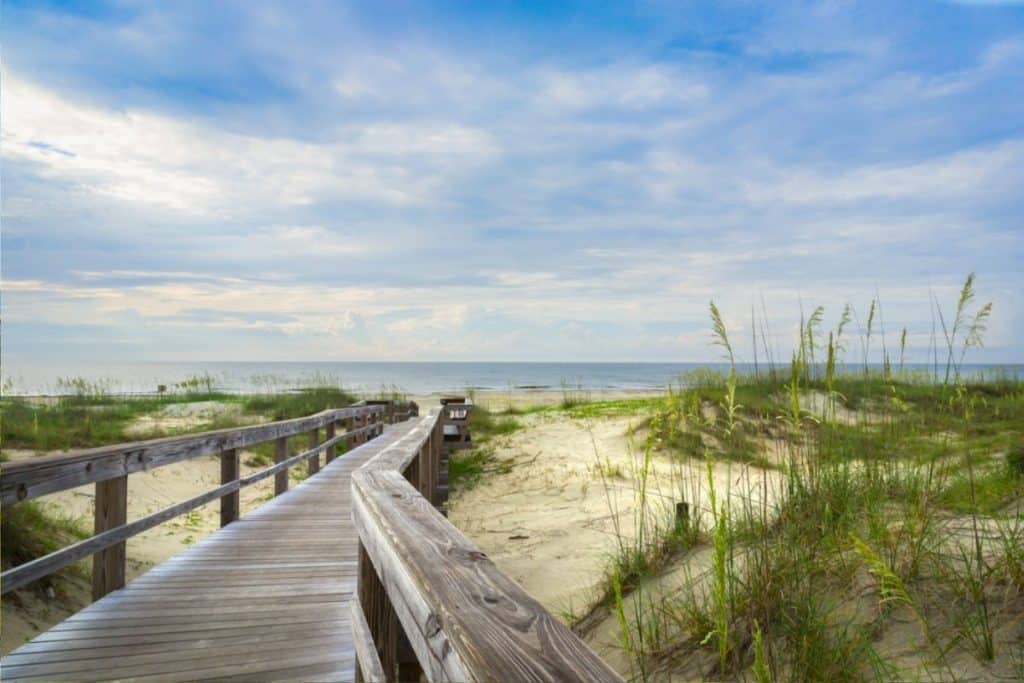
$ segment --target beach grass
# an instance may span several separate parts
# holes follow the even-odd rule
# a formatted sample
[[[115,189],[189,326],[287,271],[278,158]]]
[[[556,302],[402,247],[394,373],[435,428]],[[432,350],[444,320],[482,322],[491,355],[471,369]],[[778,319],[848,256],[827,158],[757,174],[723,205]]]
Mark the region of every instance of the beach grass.
[[[871,301],[867,323],[860,333],[861,363],[845,367],[836,348],[851,317],[847,306],[836,330],[824,335],[820,308],[806,320],[789,368],[738,375],[723,318],[712,303],[713,338],[731,364],[727,373],[700,372],[651,406],[645,456],[674,458],[708,468],[702,486],[679,495],[707,524],[674,557],[637,560],[638,539],[645,538],[644,549],[668,545],[676,531],[666,524],[618,531],[619,550],[608,562],[606,602],[616,615],[634,679],[653,680],[678,675],[717,680],[959,680],[963,678],[1011,679],[1019,672],[1024,643],[1024,584],[1021,577],[1024,486],[1024,382],[1003,375],[988,379],[966,376],[959,370],[968,349],[979,346],[991,306],[973,307],[973,276],[968,278],[936,349],[947,348],[928,375],[905,373],[886,356],[879,370],[866,362],[873,342],[885,346],[873,324],[880,303]],[[633,512],[634,525],[657,516],[665,506],[645,511],[647,482],[642,475],[633,479],[641,509]],[[682,567],[685,581],[663,585],[661,577]],[[731,488],[741,481],[755,486]]]

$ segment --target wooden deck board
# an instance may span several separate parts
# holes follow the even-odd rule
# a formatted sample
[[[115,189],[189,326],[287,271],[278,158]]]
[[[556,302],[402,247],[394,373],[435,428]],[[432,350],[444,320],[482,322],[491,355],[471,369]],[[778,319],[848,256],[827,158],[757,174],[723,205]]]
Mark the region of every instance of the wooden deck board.
[[[417,425],[417,419],[387,427],[383,435],[337,458],[312,477],[59,624],[0,660],[0,677],[4,680],[100,680],[123,679],[180,681],[195,680],[286,680],[323,681],[352,680],[354,673],[354,653],[349,624],[349,606],[357,581],[357,536],[351,520],[350,473]]]

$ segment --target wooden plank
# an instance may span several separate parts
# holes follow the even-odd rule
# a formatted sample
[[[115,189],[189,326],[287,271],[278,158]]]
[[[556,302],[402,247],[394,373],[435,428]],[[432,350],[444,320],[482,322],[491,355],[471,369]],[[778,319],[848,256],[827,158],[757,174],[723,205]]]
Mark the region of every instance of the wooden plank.
[[[0,464],[0,500],[4,506],[43,495],[207,455],[213,455],[229,449],[240,449],[267,441],[303,433],[332,422],[357,415],[378,414],[385,410],[380,406],[357,406],[325,411],[312,416],[257,425],[249,427],[218,430],[192,435],[157,439],[75,451]]]
[[[238,449],[229,449],[221,453],[220,459],[221,463],[221,486],[238,480],[240,473],[240,457]],[[223,528],[238,519],[240,515],[240,496],[237,490],[224,495],[220,501],[220,523]]]
[[[287,468],[318,453],[316,449],[294,456],[260,471],[236,480],[130,523],[113,528],[45,556],[10,569],[0,575],[0,591],[5,594],[52,573],[65,566],[108,548],[123,546],[125,541],[135,535],[224,496],[234,494],[242,487],[250,485],[270,476],[286,475]],[[239,554],[239,546],[233,552],[233,559],[240,561],[247,558]],[[279,512],[276,517],[278,525],[285,516]],[[258,544],[262,553],[266,549],[265,541]],[[280,537],[280,529],[273,533],[273,537]],[[249,516],[258,517],[258,510]],[[301,515],[303,519],[308,517],[308,512]],[[321,444],[316,448],[322,448],[327,444]],[[342,434],[336,441],[346,437]],[[347,491],[339,495],[347,496]]]
[[[346,510],[351,500],[350,475],[357,468],[411,428],[403,424],[323,467],[320,473],[208,537],[23,646],[0,662],[5,680],[92,680],[118,678],[173,680],[233,679],[249,681],[282,680],[352,680],[355,654],[349,627],[349,605],[356,587],[358,539]]]
[[[100,534],[124,525],[127,520],[127,475],[96,483],[94,502],[94,534]],[[92,590],[93,600],[98,600],[107,594],[124,586],[126,563],[126,542],[123,540],[109,544],[93,557]],[[4,586],[5,592],[10,589]]]
[[[357,597],[350,602],[350,624],[357,665],[357,680],[361,680],[367,683],[386,683],[386,677],[375,647],[374,642],[361,605]]]
[[[429,680],[621,681],[620,677],[567,628],[510,579],[503,574],[397,472],[364,468],[353,474],[353,516],[362,543],[388,593],[403,628]]]
[[[126,539],[212,501],[231,491],[237,490],[241,483],[236,481],[177,504],[138,520],[109,529],[43,557],[17,566],[0,574],[0,589],[5,594],[35,580],[44,577],[65,566],[94,554],[93,579],[94,600],[98,590],[111,586],[115,586],[99,594],[99,597],[124,585],[124,572],[122,568],[118,577],[116,565],[124,566],[124,547]],[[103,554],[119,547],[123,549],[111,559]],[[97,529],[101,528],[99,523],[100,505],[96,502]],[[116,480],[97,483],[97,488],[109,485]],[[126,519],[126,506],[120,519]],[[112,564],[107,565],[108,558]]]

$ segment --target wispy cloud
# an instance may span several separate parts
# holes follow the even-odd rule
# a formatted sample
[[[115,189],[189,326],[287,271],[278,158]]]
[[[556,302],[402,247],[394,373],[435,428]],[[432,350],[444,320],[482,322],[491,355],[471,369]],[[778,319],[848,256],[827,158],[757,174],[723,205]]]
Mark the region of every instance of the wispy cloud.
[[[889,319],[907,324],[918,342],[929,329],[928,289],[946,297],[968,270],[978,270],[983,295],[997,302],[985,359],[1021,360],[1024,328],[1022,227],[1024,171],[1024,19],[1019,8],[924,2],[911,14],[890,4],[802,3],[614,6],[565,5],[547,15],[489,5],[470,10],[274,4],[222,6],[113,3],[59,9],[13,3],[5,5],[6,41],[3,80],[5,349],[7,362],[42,357],[59,347],[66,356],[314,358],[693,359],[715,357],[707,342],[706,304],[714,296],[740,335],[763,292],[781,344],[798,316],[797,305],[863,303],[880,290]],[[110,345],[75,344],[85,331]]]

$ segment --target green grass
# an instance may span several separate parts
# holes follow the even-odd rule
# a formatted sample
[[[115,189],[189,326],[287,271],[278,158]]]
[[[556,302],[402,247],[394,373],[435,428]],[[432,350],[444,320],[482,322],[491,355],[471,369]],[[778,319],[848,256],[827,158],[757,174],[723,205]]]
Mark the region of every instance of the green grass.
[[[470,433],[475,444],[483,444],[495,437],[513,433],[523,428],[523,424],[513,417],[505,415],[493,413],[481,405],[475,405],[470,413],[469,424]]]
[[[452,452],[449,459],[448,479],[452,491],[469,489],[478,484],[486,474],[508,472],[512,465],[510,460],[496,458],[494,449],[488,443],[495,438],[511,434],[524,428],[521,422],[505,413],[497,414],[478,404],[471,410],[469,421],[469,427],[474,447],[470,449]]]
[[[789,372],[758,373],[755,377],[705,371],[685,378],[682,387],[648,407],[647,438],[657,454],[685,461],[708,457],[709,466],[729,470],[735,462],[756,465],[746,477],[775,483],[772,504],[760,506],[717,490],[710,476],[699,492],[686,492],[686,501],[712,511],[713,524],[694,539],[711,567],[682,565],[689,573],[683,587],[669,594],[655,593],[659,566],[631,547],[636,531],[618,534],[620,551],[608,561],[607,580],[612,589],[605,597],[620,623],[620,640],[631,658],[634,678],[646,680],[697,660],[704,663],[699,675],[717,680],[956,680],[966,655],[989,675],[1012,679],[1024,651],[1024,523],[1019,516],[1024,487],[1024,382],[1004,374],[983,379],[963,377],[959,365],[967,349],[979,345],[990,307],[971,309],[973,278],[968,278],[940,346],[947,341],[949,372],[905,374],[886,356],[883,370],[843,365],[837,345],[851,316],[825,338],[820,308],[806,321]],[[917,648],[917,664],[888,659],[881,646],[896,618],[914,627],[901,649]],[[865,358],[882,343],[874,323],[881,305],[873,300],[859,342]],[[715,339],[731,362],[733,352],[721,317],[712,305]],[[674,532],[664,524],[648,526],[645,548],[668,542]],[[762,436],[784,444],[782,459],[761,462]],[[623,607],[628,592],[638,592],[631,611]],[[825,397],[817,407],[808,403],[811,396]],[[643,499],[643,481],[636,481],[636,494]]]
[[[245,416],[282,420],[305,416],[330,408],[342,407],[356,402],[356,397],[341,389],[329,387],[316,387],[283,393],[249,396],[239,396],[213,392],[192,392],[155,398],[125,398],[95,393],[62,397],[49,402],[35,402],[18,398],[6,398],[0,401],[0,439],[4,447],[42,451],[92,447],[146,438],[240,426],[247,423]],[[141,435],[128,433],[131,425],[141,417],[156,414],[171,405],[208,401],[239,404],[241,411],[239,415],[221,415],[203,421],[192,427],[166,431],[155,431]]]
[[[343,407],[355,403],[358,399],[353,395],[340,388],[330,387],[314,387],[285,393],[253,396],[246,398],[242,404],[246,413],[265,415],[274,420],[287,420],[313,414],[326,409]]]
[[[4,569],[16,566],[56,551],[70,544],[92,535],[85,521],[47,508],[43,503],[36,501],[26,501],[4,510],[0,519],[0,537],[2,541],[0,548],[0,557]],[[50,575],[28,585],[27,589],[45,589],[53,586],[56,575]],[[81,565],[75,564],[61,571],[85,574]]]

